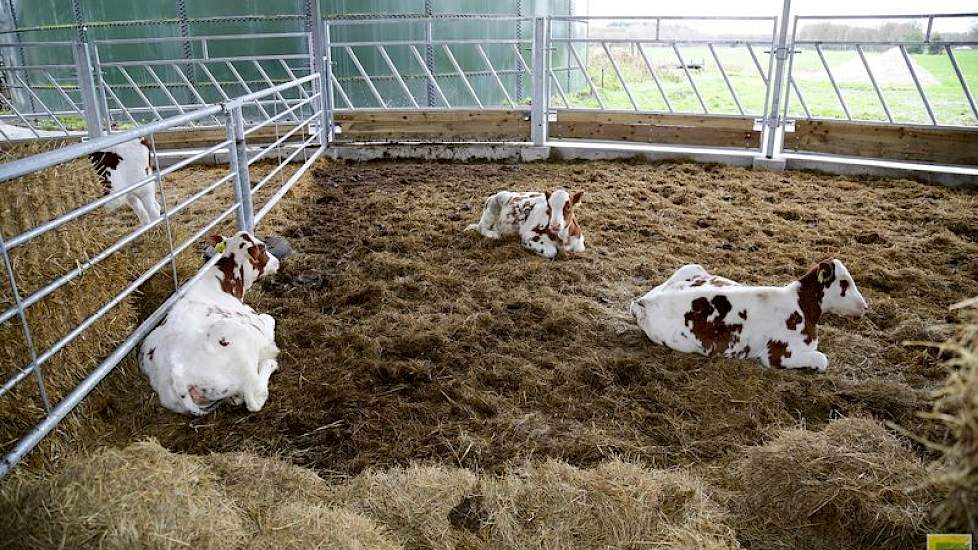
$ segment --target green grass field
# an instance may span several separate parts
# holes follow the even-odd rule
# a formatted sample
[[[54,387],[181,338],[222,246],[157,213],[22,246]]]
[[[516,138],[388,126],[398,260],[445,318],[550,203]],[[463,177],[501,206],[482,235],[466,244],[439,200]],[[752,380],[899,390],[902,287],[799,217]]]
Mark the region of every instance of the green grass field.
[[[911,54],[912,59],[936,79],[935,83],[925,84],[924,89],[940,125],[978,125],[947,55]],[[845,119],[845,115],[815,50],[801,47],[802,52],[795,56],[793,75],[812,116]],[[716,52],[746,115],[760,116],[765,98],[765,85],[747,49],[717,46]],[[709,113],[739,114],[733,98],[709,50],[704,47],[681,47],[680,52],[687,63],[704,63],[704,68],[690,71]],[[645,51],[675,112],[702,112],[702,108],[671,48],[646,45]],[[666,106],[639,53],[625,46],[611,49],[637,106],[643,110],[667,111]],[[633,109],[632,105],[604,51],[599,46],[591,45],[587,57],[588,73],[607,109]],[[926,123],[930,122],[914,83],[907,78],[905,82],[881,84],[882,92],[896,123]],[[868,77],[859,82],[840,83],[840,89],[854,119],[886,121],[885,114]],[[973,95],[978,94],[978,50],[955,50],[955,56]],[[599,107],[571,56],[570,65],[580,84],[573,93],[566,93],[571,108],[594,108]],[[857,52],[825,50],[826,60],[833,71],[858,58]],[[805,113],[793,89],[789,103],[791,116],[804,117]],[[766,74],[768,68],[768,57],[763,47],[756,47],[755,52]],[[551,104],[560,107],[565,106],[559,94],[555,89]]]

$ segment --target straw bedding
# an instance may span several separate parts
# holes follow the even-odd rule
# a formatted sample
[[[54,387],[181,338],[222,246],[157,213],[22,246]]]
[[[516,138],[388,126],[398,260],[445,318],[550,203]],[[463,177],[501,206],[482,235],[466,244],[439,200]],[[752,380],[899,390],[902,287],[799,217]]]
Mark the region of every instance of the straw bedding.
[[[258,415],[225,406],[201,420],[177,417],[161,409],[132,363],[113,375],[99,390],[105,401],[87,423],[86,446],[125,446],[149,436],[172,452],[203,456],[213,452],[273,456],[322,474],[353,477],[316,501],[315,516],[300,521],[311,529],[349,520],[395,545],[414,541],[404,534],[397,499],[385,493],[374,508],[365,496],[379,479],[409,491],[403,472],[437,472],[436,481],[425,482],[403,502],[440,502],[429,529],[450,534],[510,545],[508,531],[493,519],[534,504],[499,505],[484,479],[505,479],[517,472],[547,472],[547,487],[557,487],[562,467],[596,476],[610,466],[621,476],[649,476],[649,489],[701,503],[658,526],[620,536],[680,540],[685,529],[720,545],[823,547],[885,542],[896,548],[916,543],[933,524],[927,515],[944,493],[938,486],[916,490],[935,454],[880,427],[885,420],[939,442],[972,435],[918,416],[947,375],[936,350],[902,345],[907,340],[943,341],[964,316],[947,305],[978,293],[978,230],[973,219],[978,193],[899,180],[866,180],[801,173],[770,173],[695,164],[547,163],[524,165],[380,162],[360,164],[325,163],[274,212],[264,230],[288,236],[295,251],[276,277],[253,290],[248,303],[276,317],[282,367],[272,380],[270,400]],[[829,254],[844,259],[873,310],[860,320],[826,317],[820,347],[832,362],[825,374],[764,369],[751,362],[679,354],[648,342],[627,315],[627,303],[688,261],[747,284],[785,284]],[[588,252],[550,262],[525,253],[512,241],[492,242],[460,230],[478,218],[484,197],[497,190],[560,187],[586,190],[577,216],[587,238]],[[285,527],[291,512],[254,509],[244,515]],[[769,525],[755,518],[780,501],[785,525]],[[552,534],[535,524],[520,530],[521,541],[538,541]],[[782,527],[807,528],[807,543]],[[586,541],[623,541],[603,531]],[[348,503],[329,500],[357,486]],[[629,465],[606,466],[614,457],[625,457]],[[813,527],[803,523],[809,512],[820,520]],[[296,487],[319,487],[316,482],[296,481]],[[407,516],[409,525],[430,520]]]
[[[1,184],[4,198],[0,203],[0,230],[8,239],[104,195],[103,187],[86,157]],[[129,257],[118,254],[108,258],[29,309],[27,318],[35,348],[41,353],[125,287],[133,273],[134,265]],[[101,222],[110,216],[100,212],[68,223],[57,230],[43,235],[12,251],[11,257],[21,299],[25,298],[114,242],[114,231]],[[135,327],[134,310],[129,300],[124,300],[91,327],[87,333],[70,344],[42,367],[49,398],[53,405]],[[0,401],[0,450],[5,450],[9,444],[43,416],[44,411],[34,378],[30,376]],[[15,317],[0,325],[0,374],[5,380],[29,364],[31,358],[26,345],[19,318]],[[7,148],[0,155],[0,163],[39,153],[55,146],[34,144]],[[5,310],[15,302],[4,270],[0,287],[0,308]]]

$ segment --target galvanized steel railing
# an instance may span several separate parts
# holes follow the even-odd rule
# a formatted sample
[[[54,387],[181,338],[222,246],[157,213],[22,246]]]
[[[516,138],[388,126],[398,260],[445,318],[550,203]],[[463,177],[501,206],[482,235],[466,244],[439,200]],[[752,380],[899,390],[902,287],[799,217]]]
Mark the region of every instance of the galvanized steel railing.
[[[226,139],[193,154],[166,168],[156,165],[153,175],[15,235],[0,235],[0,245],[6,277],[12,291],[13,306],[0,313],[0,322],[19,322],[30,360],[0,385],[0,398],[32,376],[46,416],[33,430],[24,436],[0,462],[0,478],[62,420],[139,342],[163,317],[168,309],[202,273],[180,286],[174,259],[234,214],[239,229],[251,231],[323,153],[328,139],[328,127],[323,125],[326,109],[320,72],[302,78],[231,99],[221,104],[205,106],[130,130],[0,165],[0,188],[9,180],[70,161],[136,139],[149,138],[153,159],[158,159],[154,137],[159,132],[188,126],[207,120],[220,120],[226,128]],[[127,234],[74,268],[27,295],[21,294],[11,252],[40,236],[93,213],[113,200],[154,182],[163,198],[162,217]],[[27,312],[51,294],[114,254],[125,254],[132,243],[161,225],[165,228],[168,252],[113,297],[46,349],[35,348]],[[175,293],[134,331],[77,386],[58,403],[51,403],[45,384],[43,366],[114,307],[131,295],[145,282],[169,267],[172,271]],[[202,185],[193,195],[174,205],[167,205],[166,177],[208,156],[223,152],[228,155],[228,173]],[[216,218],[200,221],[201,227],[181,243],[173,243],[170,220],[229,182],[233,185],[235,199]],[[243,110],[259,101],[266,101],[301,89],[306,97],[276,114],[268,113],[245,129]],[[248,137],[264,128],[279,127],[285,121],[288,128],[260,147],[248,147]],[[252,184],[249,168],[258,161],[279,161],[261,180]],[[254,205],[254,196],[266,186],[273,185],[280,180],[277,190],[261,205]],[[287,177],[283,172],[289,164],[301,160],[302,165]]]
[[[795,16],[791,34],[792,54],[789,61],[788,78],[793,93],[786,97],[783,115],[814,120],[872,121],[890,124],[923,124],[931,126],[978,126],[978,110],[973,92],[954,52],[978,47],[978,40],[942,40],[935,30],[935,24],[950,20],[973,19],[978,23],[978,13],[957,14],[810,16]],[[933,50],[945,55],[955,75],[957,84],[967,107],[967,115],[942,120],[934,107],[934,99],[928,93],[929,85],[920,73],[923,69],[912,59],[912,50]],[[920,36],[901,40],[843,40],[819,38],[800,38],[799,31],[815,21],[828,22],[882,20],[916,23]],[[814,93],[825,91],[818,88],[830,87],[832,98],[838,101],[837,109],[816,108],[807,101],[803,88]],[[919,103],[911,110],[911,102],[904,102],[899,110],[892,109],[886,93],[892,96],[915,96]],[[817,58],[818,71],[799,71],[798,67],[812,57]],[[898,53],[885,61],[866,50],[882,50]],[[853,99],[872,104],[875,116],[864,105],[858,112],[851,104]],[[889,72],[889,82],[883,82],[879,71]],[[798,104],[802,112],[792,111],[792,100]],[[824,77],[813,83],[811,76]],[[840,72],[846,73],[844,82],[840,77]],[[859,78],[852,77],[855,68]],[[886,83],[894,85],[887,89]]]

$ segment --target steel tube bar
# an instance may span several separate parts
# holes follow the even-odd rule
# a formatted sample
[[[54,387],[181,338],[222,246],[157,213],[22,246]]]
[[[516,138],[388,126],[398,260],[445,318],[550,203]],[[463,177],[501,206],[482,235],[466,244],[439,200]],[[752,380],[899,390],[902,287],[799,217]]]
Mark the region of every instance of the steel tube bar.
[[[238,204],[238,213],[237,218],[239,230],[254,232],[254,216],[251,192],[249,165],[244,134],[244,125],[240,105],[229,109],[227,123],[227,131],[228,139],[231,143],[229,154],[231,170],[234,175],[234,183],[235,199]]]
[[[487,66],[493,76],[493,77],[503,94],[506,100],[510,105],[511,107],[515,107],[515,104],[511,98],[506,88],[487,55],[481,44],[478,44],[476,47],[479,54],[482,59]]]
[[[98,98],[88,44],[84,43],[77,43],[72,45],[76,64],[76,74],[81,95],[81,100],[85,108],[84,116],[89,137],[94,138],[100,137],[106,133],[103,123],[104,118],[100,112]]]
[[[858,54],[866,70],[875,91],[880,101],[882,107],[889,122],[892,124],[894,120],[884,97],[865,55],[861,44],[857,44],[856,46]]]
[[[668,112],[673,112],[673,108],[653,66],[647,55],[641,42],[636,41],[637,49],[663,100]]]
[[[684,72],[697,98],[697,99],[701,106],[704,114],[709,114],[709,111],[692,77],[688,67],[684,60],[676,43],[672,42],[672,48],[675,53]]]
[[[4,241],[2,234],[0,234],[0,244],[4,265],[14,302],[14,307],[21,322],[22,331],[30,357],[30,363],[28,367],[34,375],[42,402],[46,412],[50,413],[51,407],[46,390],[44,378],[40,366],[25,308],[22,303],[11,258]]]
[[[777,134],[782,125],[780,117],[780,104],[783,92],[783,85],[785,69],[785,61],[788,56],[787,42],[788,38],[788,29],[791,0],[783,0],[782,13],[779,20],[780,31],[777,35],[777,47],[772,52],[775,62],[774,72],[769,77],[769,83],[771,101],[770,110],[766,115],[765,150],[765,157],[769,159],[774,158],[777,139]]]
[[[169,90],[167,86],[162,82],[155,70],[151,66],[147,65],[145,68],[150,76],[168,99],[177,109],[182,114],[186,112]]]
[[[634,111],[639,111],[639,108],[624,78],[616,61],[612,55],[606,41],[601,41],[601,45],[610,62],[615,73],[625,92]]]
[[[225,64],[232,74],[238,81],[244,90],[246,94],[250,96],[254,94],[254,93],[231,62],[226,60]],[[270,117],[269,113],[265,110],[261,103],[257,101],[252,101],[251,103],[257,106],[258,109],[265,118]]]
[[[352,49],[353,48],[346,46],[344,50],[350,58],[370,91],[381,108],[388,109],[387,105],[372,82],[370,78]]]
[[[159,112],[151,101],[145,96],[140,88],[131,77],[124,67],[117,67],[120,72],[146,106],[151,109],[157,119],[161,121],[164,117]]]
[[[396,67],[383,46],[376,46],[378,51],[393,75],[396,79],[399,85],[412,106],[416,109],[420,108],[413,95],[403,79],[401,77]],[[464,83],[468,86],[467,79]],[[462,77],[464,81],[464,73]]]
[[[731,95],[739,113],[743,116],[744,112],[735,90],[732,85],[726,72],[724,69],[712,43],[708,44],[708,48],[712,55]]]
[[[442,45],[444,52],[452,65],[460,77],[465,87],[474,100],[479,109],[483,109],[484,107],[480,99],[471,85],[464,72],[451,51],[450,46],[446,45]],[[415,107],[417,108],[416,102],[414,102]],[[398,76],[399,81],[404,82],[402,81]]]
[[[573,44],[568,44],[569,49],[584,77],[589,87],[592,94],[595,98],[598,104],[600,109],[604,110],[605,106],[603,101],[578,54]]]
[[[932,125],[937,125],[937,121],[933,110],[911,61],[905,46],[901,45],[899,48],[901,53],[926,110]],[[928,27],[928,35],[929,37],[930,27]],[[933,19],[929,20],[932,24]]]
[[[451,108],[451,105],[448,101],[441,88],[436,81],[434,76],[428,68],[424,60],[418,51],[416,47],[412,45],[410,48],[415,58],[418,62],[423,70],[427,78],[431,83],[432,86],[435,90],[439,97],[444,103],[446,107]]]
[[[945,50],[947,54],[964,93],[971,109],[972,113],[978,123],[978,107],[966,80],[965,79],[952,49],[949,45],[945,45]]]
[[[532,45],[532,79],[531,102],[531,140],[535,146],[542,147],[548,141],[548,129],[549,95],[546,76],[547,72],[547,62],[549,57],[547,39],[548,33],[547,20],[541,16],[534,19],[534,31]]]
[[[852,119],[851,113],[838,85],[832,73],[829,65],[819,44],[815,44],[815,48],[828,77],[847,119],[851,121]]]
[[[60,120],[34,92],[31,86],[28,86],[16,72],[12,73],[13,77],[23,85],[25,90],[31,97],[56,124],[67,136],[70,133]]]

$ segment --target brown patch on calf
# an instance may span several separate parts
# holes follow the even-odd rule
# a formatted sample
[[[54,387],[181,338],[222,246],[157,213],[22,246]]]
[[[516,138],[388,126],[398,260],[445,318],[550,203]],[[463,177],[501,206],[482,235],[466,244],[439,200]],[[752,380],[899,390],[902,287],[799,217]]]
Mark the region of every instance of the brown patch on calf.
[[[792,354],[788,349],[788,345],[786,342],[775,340],[769,340],[767,344],[768,360],[771,367],[778,368],[783,368],[783,358],[790,358]]]
[[[119,164],[124,159],[119,155],[110,151],[98,151],[89,155],[90,160],[96,173],[100,179],[107,194],[111,191],[111,182],[109,176],[109,172],[117,169]]]
[[[699,297],[692,301],[690,311],[683,316],[686,326],[691,326],[691,332],[696,336],[707,355],[712,355],[725,352],[731,345],[739,341],[739,334],[743,328],[743,324],[726,324],[725,318],[732,308],[729,299],[722,295],[716,295],[711,301],[704,297]],[[711,315],[716,311],[717,317],[710,320]]]
[[[794,311],[786,320],[786,326],[789,330],[794,331],[798,326],[804,320],[802,316],[798,311]]]
[[[563,207],[563,216],[568,228],[568,233],[570,237],[577,237],[581,235],[581,230],[578,224],[577,224],[573,208],[573,205],[580,201],[580,196],[584,192],[579,192],[574,195],[575,200],[566,202]]]
[[[804,319],[804,326],[801,332],[805,335],[805,344],[810,344],[818,339],[817,326],[822,312],[821,304],[825,291],[835,280],[835,269],[833,260],[830,258],[821,262],[814,267],[799,280],[800,286],[798,292],[798,304]]]
[[[243,266],[238,266],[233,256],[222,256],[216,265],[223,275],[217,277],[223,291],[239,299],[243,299],[244,289],[244,279]]]
[[[259,277],[262,275],[269,259],[265,245],[254,245],[248,248],[249,259],[253,268],[257,271]]]

